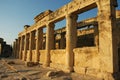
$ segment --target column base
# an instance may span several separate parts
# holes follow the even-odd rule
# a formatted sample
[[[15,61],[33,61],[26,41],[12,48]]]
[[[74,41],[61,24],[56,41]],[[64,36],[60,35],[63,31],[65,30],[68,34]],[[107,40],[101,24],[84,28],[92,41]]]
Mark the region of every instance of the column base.
[[[50,67],[50,64],[48,63],[44,63],[43,66],[46,67]]]
[[[74,68],[72,67],[66,67],[65,72],[71,73],[69,72],[74,72]]]

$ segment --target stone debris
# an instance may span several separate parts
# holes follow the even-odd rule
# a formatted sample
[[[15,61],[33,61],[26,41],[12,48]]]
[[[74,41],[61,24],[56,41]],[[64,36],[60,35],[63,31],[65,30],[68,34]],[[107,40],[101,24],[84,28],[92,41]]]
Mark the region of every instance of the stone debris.
[[[48,71],[46,75],[48,77],[55,76],[57,74],[53,71]]]
[[[65,76],[64,75],[63,80],[71,80],[73,79],[69,76]]]
[[[62,71],[48,71],[46,75],[47,77],[60,76],[65,73]]]
[[[27,78],[23,77],[21,78],[19,79],[21,80],[27,80]]]
[[[0,75],[0,78],[5,78],[9,76],[5,74],[4,74],[2,75]]]
[[[27,62],[24,64],[28,67],[32,67],[38,65],[40,63],[34,62]]]
[[[11,61],[7,62],[7,64],[15,64],[15,62],[14,61]]]

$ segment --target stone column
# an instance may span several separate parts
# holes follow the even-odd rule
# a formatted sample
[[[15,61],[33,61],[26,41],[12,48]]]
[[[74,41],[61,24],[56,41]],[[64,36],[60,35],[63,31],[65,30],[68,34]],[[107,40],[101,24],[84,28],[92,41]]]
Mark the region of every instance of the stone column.
[[[22,59],[22,49],[23,43],[22,45],[23,41],[23,37],[20,37],[20,48],[19,55],[19,59]]]
[[[94,44],[97,48],[99,44],[99,38],[98,40],[99,35],[98,37],[99,34],[98,29],[98,25],[97,24],[93,25],[94,27]]]
[[[39,50],[42,49],[42,45],[43,37],[43,29],[41,28],[39,29],[37,29],[36,32],[36,52],[35,59],[36,57],[35,62],[39,62],[39,54],[40,56]]]
[[[27,52],[27,34],[25,34],[24,47],[24,52],[23,57],[23,61],[26,61],[26,58],[27,54],[26,56]]]
[[[65,43],[66,45],[65,40],[65,33],[61,33],[60,45],[60,49],[64,49],[65,47]]]
[[[19,56],[20,44],[20,37],[18,37],[18,51],[17,49],[18,57],[17,57],[19,60]]]
[[[115,28],[116,30],[116,24],[115,20],[116,22],[115,13],[116,15],[115,10],[115,4],[113,4],[114,2],[114,0],[100,0],[97,2],[98,10],[98,20],[97,18],[98,22],[99,38],[99,47],[100,61],[101,65],[100,63],[100,68],[103,72],[104,71],[111,73],[119,71],[118,70],[118,61],[117,57],[118,59],[117,55],[118,56],[117,52],[117,48],[116,41],[117,43]]]
[[[16,56],[14,57],[18,58],[18,39],[16,39],[15,44],[16,42],[15,46],[16,50],[15,49],[16,53],[15,51]]]
[[[18,59],[19,59],[19,55],[20,45],[20,37],[18,37],[18,53],[17,51],[18,55]]]
[[[54,27],[55,25],[51,23],[49,23],[46,25],[47,27],[46,40],[46,51],[45,62],[44,66],[50,66],[50,50],[53,49],[54,49]]]
[[[67,71],[69,72],[73,71],[74,59],[73,49],[76,47],[77,35],[77,23],[76,25],[77,21],[77,15],[67,14],[66,17],[66,56],[67,60],[66,63]]]
[[[27,54],[29,54],[27,58],[27,62],[32,61],[32,40],[33,42],[32,37],[32,32],[30,32],[29,35],[29,53]]]
[[[13,56],[15,59],[16,47],[15,46],[16,42],[14,40],[13,45]]]

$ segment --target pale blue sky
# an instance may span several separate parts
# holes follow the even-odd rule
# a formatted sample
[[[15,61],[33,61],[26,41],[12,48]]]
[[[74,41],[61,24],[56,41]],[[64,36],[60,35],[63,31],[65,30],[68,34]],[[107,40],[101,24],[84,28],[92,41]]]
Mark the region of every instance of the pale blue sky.
[[[39,14],[39,13],[49,9],[53,10],[53,11],[57,9],[71,1],[72,0],[0,0],[0,37],[4,38],[4,39],[8,44],[12,44],[12,43],[15,39],[16,38],[18,37],[18,33],[22,31],[23,31],[23,26],[27,24],[30,25],[34,24],[34,20],[33,20],[35,16]],[[86,15],[84,16],[82,15],[81,17],[86,17]],[[120,3],[120,0],[118,0],[118,3]],[[95,14],[93,9],[93,14]],[[120,10],[120,7],[119,8]]]

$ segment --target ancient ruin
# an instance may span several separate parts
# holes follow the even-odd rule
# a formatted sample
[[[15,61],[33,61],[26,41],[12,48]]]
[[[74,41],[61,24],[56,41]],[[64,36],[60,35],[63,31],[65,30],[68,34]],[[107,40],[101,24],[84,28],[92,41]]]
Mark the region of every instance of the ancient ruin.
[[[12,55],[12,46],[11,46],[7,44],[6,43],[3,38],[0,38],[0,57],[8,57]]]
[[[15,57],[27,62],[38,62],[44,66],[49,67],[51,67],[63,70],[63,71],[72,72],[72,71],[83,74],[90,75],[108,80],[115,80],[120,79],[118,75],[119,75],[120,71],[120,18],[120,11],[116,11],[115,6],[116,8],[117,4],[116,0],[74,0],[55,11],[48,10],[38,15],[34,18],[35,22],[33,25],[29,26],[30,25],[25,25],[24,27],[24,31],[20,32],[18,35],[18,39],[15,40],[14,45],[14,54],[13,54]],[[97,8],[98,10],[97,16],[92,18],[87,19],[79,22],[77,22],[78,17],[79,16],[77,15],[94,8]],[[64,19],[66,19],[66,26],[60,29],[56,30],[54,29],[55,27],[55,23],[60,21]],[[43,28],[47,28],[46,33],[44,32]],[[86,29],[81,29],[84,28]]]

